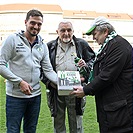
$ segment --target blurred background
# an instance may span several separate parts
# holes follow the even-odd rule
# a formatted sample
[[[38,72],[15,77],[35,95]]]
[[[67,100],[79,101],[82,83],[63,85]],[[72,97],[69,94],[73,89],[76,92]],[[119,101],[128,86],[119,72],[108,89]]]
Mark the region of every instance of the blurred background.
[[[32,3],[28,2],[26,2],[26,0],[21,1],[21,0],[9,0],[5,1],[1,1],[0,4],[0,45],[1,47],[3,41],[5,40],[8,35],[15,32],[19,30],[25,30],[25,26],[24,22],[26,15],[26,14],[29,10],[34,8],[39,10],[43,13],[44,17],[44,21],[41,32],[40,33],[43,38],[45,43],[57,37],[56,30],[58,26],[59,21],[63,19],[67,20],[72,22],[74,27],[74,35],[81,38],[85,39],[93,49],[96,53],[98,51],[99,47],[95,41],[94,42],[92,36],[87,36],[84,34],[89,28],[91,23],[96,17],[100,16],[104,16],[110,20],[110,22],[114,27],[117,33],[124,37],[125,38],[133,45],[133,31],[132,33],[133,25],[133,8],[131,8],[131,2],[130,0],[122,1],[122,2],[118,0],[117,3],[113,0],[109,2],[110,1],[100,0],[101,1],[95,0],[95,1],[90,0],[84,1],[86,0],[80,0],[77,2],[74,0],[69,0],[65,1],[61,0],[51,0],[47,1],[43,0],[44,1],[40,0],[37,1],[33,0]]]

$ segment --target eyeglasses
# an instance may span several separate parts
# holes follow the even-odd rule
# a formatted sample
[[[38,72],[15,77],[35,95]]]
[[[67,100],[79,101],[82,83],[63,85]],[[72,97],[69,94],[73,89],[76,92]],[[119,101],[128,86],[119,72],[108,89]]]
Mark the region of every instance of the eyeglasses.
[[[72,32],[72,29],[62,29],[59,31],[63,33],[67,31],[68,32]]]

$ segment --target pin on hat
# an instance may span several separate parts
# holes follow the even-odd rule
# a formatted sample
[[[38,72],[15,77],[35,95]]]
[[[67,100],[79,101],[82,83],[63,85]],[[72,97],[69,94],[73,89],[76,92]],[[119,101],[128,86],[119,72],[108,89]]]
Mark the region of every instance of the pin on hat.
[[[91,35],[92,31],[97,27],[95,26],[101,25],[107,23],[109,23],[109,20],[102,16],[95,18],[91,25],[90,29],[86,32],[86,35]]]

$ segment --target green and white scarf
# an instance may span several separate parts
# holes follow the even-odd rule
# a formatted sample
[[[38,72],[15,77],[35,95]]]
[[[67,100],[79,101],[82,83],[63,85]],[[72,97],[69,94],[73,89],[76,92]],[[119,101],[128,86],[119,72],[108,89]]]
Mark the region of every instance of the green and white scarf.
[[[102,44],[101,48],[98,51],[96,55],[94,62],[97,60],[97,56],[101,53],[105,46],[106,46],[106,44],[111,40],[112,40],[114,37],[117,36],[117,33],[115,31],[113,31],[107,36],[103,44]],[[88,82],[91,82],[94,79],[94,75],[93,74],[95,73],[93,72],[93,64],[90,73],[89,79]],[[94,63],[93,63],[94,64]]]

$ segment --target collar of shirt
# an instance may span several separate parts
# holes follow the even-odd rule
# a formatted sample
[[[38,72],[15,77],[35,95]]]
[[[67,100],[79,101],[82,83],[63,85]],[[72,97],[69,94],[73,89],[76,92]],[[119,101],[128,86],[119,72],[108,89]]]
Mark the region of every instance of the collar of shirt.
[[[38,37],[37,35],[36,38],[34,42],[31,44],[29,41],[31,48],[37,43],[39,43],[38,40],[39,40]],[[25,37],[24,32],[25,31],[21,31],[23,32],[22,36]]]
[[[38,44],[38,36],[36,36],[36,38],[34,42],[32,44],[29,42],[31,45],[32,48],[37,42]]]

